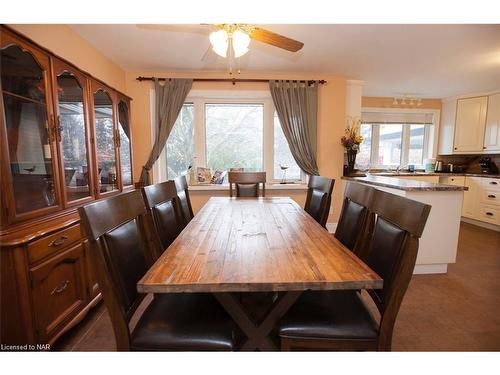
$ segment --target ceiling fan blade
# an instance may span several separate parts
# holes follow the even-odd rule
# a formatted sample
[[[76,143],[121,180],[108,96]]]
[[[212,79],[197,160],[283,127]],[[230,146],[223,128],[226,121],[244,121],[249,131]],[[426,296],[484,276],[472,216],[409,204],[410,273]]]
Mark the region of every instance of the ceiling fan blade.
[[[251,33],[250,32],[250,37],[255,40],[278,47],[292,52],[296,52],[300,50],[304,45],[304,43],[292,39],[270,31],[261,28],[255,27]]]

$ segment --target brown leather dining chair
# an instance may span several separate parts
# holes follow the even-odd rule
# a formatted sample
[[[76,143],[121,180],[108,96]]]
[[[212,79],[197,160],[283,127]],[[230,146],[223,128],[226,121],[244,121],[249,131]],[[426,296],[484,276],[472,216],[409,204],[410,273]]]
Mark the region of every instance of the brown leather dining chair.
[[[228,176],[230,191],[230,197],[233,197],[233,183],[236,187],[236,197],[259,197],[259,185],[262,184],[262,195],[264,198],[265,194],[266,172],[249,172],[233,171],[229,171]]]
[[[308,186],[308,190],[304,210],[315,219],[318,223],[324,227],[326,227],[326,223],[328,218],[331,202],[332,193],[335,181],[336,180],[320,176],[310,176]]]
[[[145,203],[151,214],[156,231],[161,244],[161,250],[166,250],[183,229],[183,220],[175,183],[174,181],[168,181],[148,186],[141,188]]]
[[[178,177],[174,180],[180,205],[182,218],[183,222],[183,227],[185,227],[191,220],[194,216],[189,195],[188,186],[187,181],[185,175]]]
[[[90,245],[90,257],[97,274],[97,278],[113,326],[116,342],[117,350],[152,351],[232,350],[234,346],[233,341],[233,322],[211,294],[164,294],[156,295],[140,317],[132,332],[129,327],[129,322],[146,295],[137,293],[137,283],[147,271],[154,257],[155,242],[149,237],[153,230],[151,221],[140,191],[136,190],[129,193],[118,195],[105,200],[98,201],[79,208],[79,212],[84,230]]]
[[[335,233],[335,237],[345,246],[352,251],[359,257],[364,260],[366,254],[362,254],[363,246],[367,232],[363,230],[369,217],[369,207],[375,188],[358,183],[348,182],[345,189],[342,208]]]
[[[374,320],[358,291],[305,292],[280,322],[279,333],[283,350],[372,350],[387,351],[391,349],[393,329],[400,306],[413,273],[418,249],[418,240],[421,236],[430,211],[431,206],[375,189],[368,207],[373,220],[367,220],[369,233],[367,264],[383,278],[383,290],[367,290],[368,294],[375,303],[380,314],[379,321]]]

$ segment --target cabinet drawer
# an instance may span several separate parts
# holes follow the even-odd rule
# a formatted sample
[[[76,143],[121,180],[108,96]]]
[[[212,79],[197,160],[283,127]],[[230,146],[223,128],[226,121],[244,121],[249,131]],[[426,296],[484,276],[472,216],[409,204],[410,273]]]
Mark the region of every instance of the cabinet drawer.
[[[490,205],[500,205],[500,191],[492,190],[482,190],[481,193],[481,201]]]
[[[481,220],[490,223],[499,225],[500,223],[500,208],[498,207],[486,205],[480,205],[479,210],[479,220]]]
[[[78,244],[30,270],[34,314],[36,323],[38,342],[45,343],[49,340],[85,307],[86,299],[85,276],[84,277],[85,268],[82,244]]]
[[[500,191],[500,179],[494,178],[483,178],[482,182],[484,189],[489,190],[491,190]]]
[[[79,223],[77,224],[40,239],[33,242],[28,245],[28,254],[30,263],[34,263],[42,259],[47,256],[67,247],[81,240],[82,236]]]

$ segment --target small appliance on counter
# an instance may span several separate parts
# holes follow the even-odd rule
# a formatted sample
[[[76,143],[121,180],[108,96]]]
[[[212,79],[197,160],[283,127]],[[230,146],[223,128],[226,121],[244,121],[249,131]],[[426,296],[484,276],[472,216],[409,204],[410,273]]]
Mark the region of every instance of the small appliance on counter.
[[[432,158],[430,158],[424,160],[424,168],[425,172],[430,173],[435,172],[436,164],[436,159]]]
[[[437,162],[436,160],[435,168],[435,172],[444,172],[444,166],[442,161],[438,160]]]
[[[479,166],[480,164],[481,173],[488,174],[498,174],[499,172],[498,168],[495,163],[496,162],[492,161],[490,157],[483,157],[479,159]]]

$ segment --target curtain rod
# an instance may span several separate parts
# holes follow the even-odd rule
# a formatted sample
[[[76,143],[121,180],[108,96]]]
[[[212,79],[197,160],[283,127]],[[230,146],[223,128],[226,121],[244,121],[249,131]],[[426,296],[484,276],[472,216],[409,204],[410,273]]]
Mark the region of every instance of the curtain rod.
[[[222,78],[194,78],[193,81],[196,82],[231,82],[234,86],[236,83],[247,82],[269,82],[269,79],[242,79],[230,78],[226,79]],[[328,82],[325,80],[320,80],[316,81],[314,80],[291,80],[291,81],[308,83],[306,84],[310,85],[314,83],[314,82],[318,82],[320,84],[325,84]],[[144,81],[153,81],[155,77],[146,77],[140,76],[135,79],[141,82]],[[158,78],[159,81],[164,81],[170,78]]]

